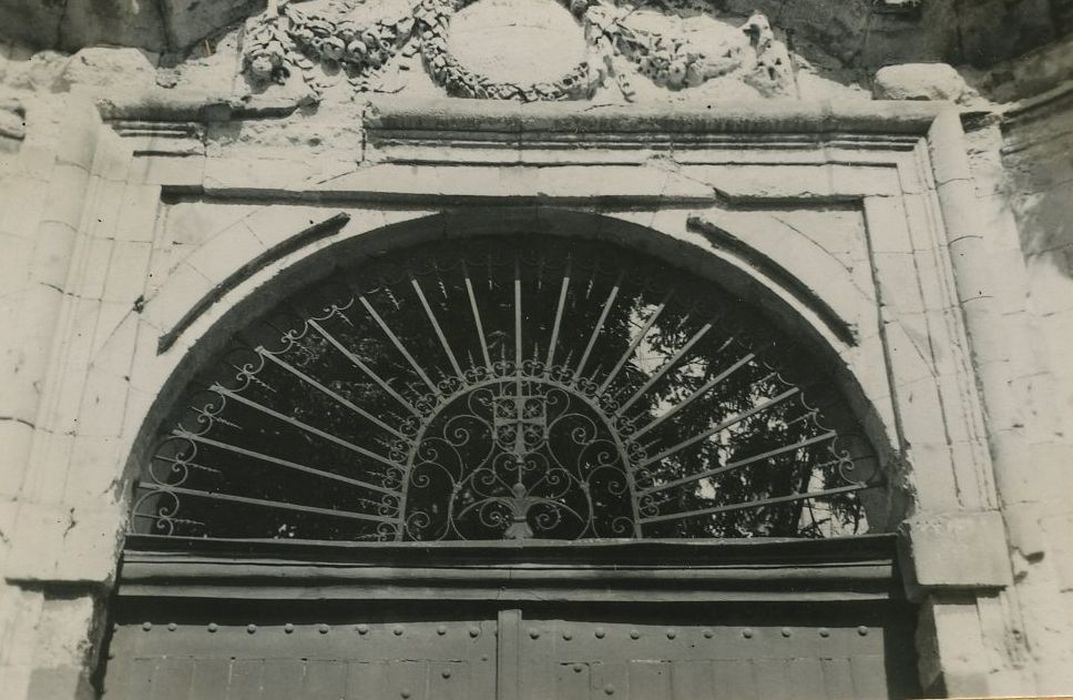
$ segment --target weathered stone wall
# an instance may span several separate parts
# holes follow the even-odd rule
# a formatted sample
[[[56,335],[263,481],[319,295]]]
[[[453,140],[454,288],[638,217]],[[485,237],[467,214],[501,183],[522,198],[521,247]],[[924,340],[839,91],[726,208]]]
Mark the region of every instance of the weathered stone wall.
[[[517,198],[576,209],[579,195],[634,202],[628,206],[587,208],[588,214],[647,229],[715,256],[721,231],[730,232],[762,259],[774,260],[861,334],[859,346],[833,353],[862,388],[861,411],[890,442],[896,497],[889,510],[903,517],[912,595],[921,602],[921,677],[928,692],[966,694],[1058,693],[1073,690],[1073,508],[1073,373],[1066,359],[1073,329],[1073,96],[1069,46],[1058,42],[986,71],[917,65],[888,68],[873,79],[863,68],[885,61],[971,55],[971,23],[999,8],[937,2],[924,5],[924,18],[958,17],[961,55],[933,32],[910,36],[907,15],[877,15],[817,2],[769,9],[780,27],[798,27],[796,42],[775,27],[794,65],[773,102],[756,101],[758,51],[731,74],[672,91],[632,72],[635,94],[601,83],[592,101],[616,116],[578,123],[506,102],[469,102],[459,113],[414,54],[380,88],[431,100],[417,114],[371,105],[345,81],[315,86],[298,72],[279,84],[253,85],[243,76],[242,27],[218,33],[179,62],[167,54],[243,15],[234,3],[165,3],[159,7],[223,14],[157,29],[119,22],[132,36],[115,40],[166,54],[94,47],[70,56],[8,41],[0,53],[0,396],[0,672],[8,698],[92,697],[107,596],[114,580],[134,456],[181,360],[234,308],[310,255],[389,224],[423,220],[472,197]],[[673,156],[640,138],[613,151],[547,145],[551,135],[626,128],[662,136],[722,129],[724,144]],[[72,48],[102,40],[115,18],[100,12],[76,34],[41,5],[13,3],[38,45]],[[345,208],[353,223],[337,235],[288,252],[293,235]],[[480,137],[483,122],[532,131],[546,144],[509,149]],[[881,98],[954,102],[967,135],[951,112],[902,110],[871,102],[870,88]],[[705,25],[697,36],[725,38],[738,31],[752,9],[731,4],[729,18]],[[158,340],[204,298],[217,300],[165,353]],[[815,313],[812,306],[775,286],[769,292],[792,324]],[[213,292],[251,260],[276,251],[271,263],[218,299]],[[809,132],[810,150],[785,142],[754,149],[749,139],[766,129],[772,134]],[[868,17],[888,29],[865,41],[854,28]],[[1012,55],[1034,41],[1025,28],[999,54]],[[815,125],[833,123],[859,141],[843,143]],[[1001,12],[1036,19],[1026,3],[1005,4]],[[694,115],[708,104],[720,115],[717,129]],[[449,147],[457,132],[475,138],[466,150]],[[72,0],[63,18],[90,12]],[[497,21],[475,13],[478,27]],[[1047,38],[1066,31],[1052,22]]]

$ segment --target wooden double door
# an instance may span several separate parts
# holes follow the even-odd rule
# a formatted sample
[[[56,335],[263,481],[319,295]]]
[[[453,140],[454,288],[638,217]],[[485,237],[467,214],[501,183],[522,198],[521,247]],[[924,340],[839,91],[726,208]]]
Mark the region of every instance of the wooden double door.
[[[505,604],[426,600],[368,602],[127,599],[117,608],[104,683],[107,699],[142,700],[350,699],[505,700],[639,700],[908,698],[915,691],[911,609],[898,602],[724,603],[646,603],[642,596],[633,601],[568,603],[512,602]]]

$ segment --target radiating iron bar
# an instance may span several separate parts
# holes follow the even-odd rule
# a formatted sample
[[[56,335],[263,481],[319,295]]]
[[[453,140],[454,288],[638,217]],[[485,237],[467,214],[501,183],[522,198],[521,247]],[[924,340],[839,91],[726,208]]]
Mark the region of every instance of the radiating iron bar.
[[[398,491],[312,467],[307,466],[263,453],[233,445],[185,431],[172,431],[174,436],[215,447],[279,466],[310,474],[377,492],[393,495],[397,495]]]
[[[317,389],[340,404],[372,422],[382,429],[401,439],[409,441],[405,435],[378,418],[294,367],[289,363],[262,348],[258,348],[257,352],[304,382]]]
[[[668,293],[661,302],[637,334],[631,341],[629,345],[604,381],[597,390],[597,394],[603,394],[621,370],[640,344],[665,308],[667,303],[672,295],[672,293]]]
[[[632,437],[636,439],[687,407],[691,402],[703,395],[727,378],[755,357],[755,353],[750,352],[728,368],[708,381],[699,389],[693,393],[684,400],[673,406],[666,412],[635,432]]]
[[[440,325],[435,316],[427,299],[416,278],[411,275],[411,283],[438,338],[445,352],[452,367],[459,378],[465,380],[464,374],[452,350],[449,345]]]
[[[575,381],[580,379],[597,340],[603,328],[615,300],[620,290],[623,274],[621,271],[604,304],[599,317],[584,351],[580,359],[575,372]]]
[[[414,369],[422,380],[426,383],[436,396],[440,396],[441,392],[434,382],[433,383],[429,377],[405,347],[401,341],[372,306],[365,296],[361,295],[359,300],[376,323]]]
[[[387,393],[418,418],[422,416],[421,412],[411,404],[356,355],[344,346],[331,334],[317,322],[309,319],[309,324],[340,352]]]
[[[711,428],[671,447],[641,463],[638,467],[643,467],[663,459],[681,450],[724,430],[761,411],[778,404],[796,394],[801,390],[797,387],[793,387],[787,391],[759,404],[748,410],[733,416]]]
[[[305,512],[344,518],[370,521],[374,522],[397,523],[398,518],[345,511],[286,503],[277,501],[204,491],[182,487],[170,487],[157,490],[162,493],[174,493],[216,500],[241,503],[296,512]]]
[[[515,256],[514,267],[514,314],[515,336],[515,364],[516,372],[520,374],[523,360],[522,337],[522,301],[520,271],[519,259]]]
[[[694,474],[663,484],[645,489],[640,493],[646,494],[665,490],[711,477],[749,465],[777,455],[804,447],[837,436],[836,432],[830,431],[825,433],[805,439],[793,444],[784,446],[740,460],[730,462],[723,466]]]
[[[712,328],[712,323],[708,322],[699,330],[675,355],[661,366],[639,390],[616,411],[616,415],[622,415],[656,383]]]
[[[493,366],[488,349],[482,321],[480,315],[476,297],[468,269],[463,261],[462,265],[466,288],[480,343],[481,351],[487,368],[491,373]]]
[[[691,517],[714,514],[749,508],[759,508],[769,505],[839,494],[859,491],[876,487],[876,485],[861,483],[847,486],[811,492],[790,494],[786,496],[776,497],[692,511],[648,517],[641,520],[642,524],[684,519]]]
[[[569,286],[571,279],[571,261],[568,257],[562,281],[551,337],[549,343],[547,358],[545,365],[549,371],[552,366],[565,309],[565,304],[567,299]]]
[[[294,418],[285,415],[218,385],[214,385],[210,390],[242,403],[252,408],[298,428],[311,434],[316,435],[345,448],[391,467],[400,467],[404,466],[387,458]]]

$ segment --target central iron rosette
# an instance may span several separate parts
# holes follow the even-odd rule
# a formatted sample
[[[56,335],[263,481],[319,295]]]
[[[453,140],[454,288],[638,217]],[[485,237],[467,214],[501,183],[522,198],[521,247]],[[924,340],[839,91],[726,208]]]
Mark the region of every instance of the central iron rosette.
[[[497,368],[513,374],[485,381],[463,391],[444,404],[421,433],[409,459],[410,475],[406,491],[405,528],[412,539],[526,539],[530,538],[567,539],[635,536],[626,455],[613,427],[591,401],[564,382],[556,382],[548,376],[527,375],[512,363],[503,363]]]

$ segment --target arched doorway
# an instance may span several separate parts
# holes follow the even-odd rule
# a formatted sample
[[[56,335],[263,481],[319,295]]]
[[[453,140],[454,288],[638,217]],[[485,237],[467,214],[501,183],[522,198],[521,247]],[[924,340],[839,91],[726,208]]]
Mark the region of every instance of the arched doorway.
[[[207,364],[180,401],[145,461],[134,499],[106,686],[119,697],[472,697],[476,698],[681,697],[902,697],[912,691],[911,615],[899,600],[890,537],[868,532],[867,505],[882,502],[883,478],[874,451],[834,384],[814,360],[753,307],[711,283],[611,243],[516,234],[430,242],[372,257],[282,299],[271,312],[235,331],[232,347]]]

